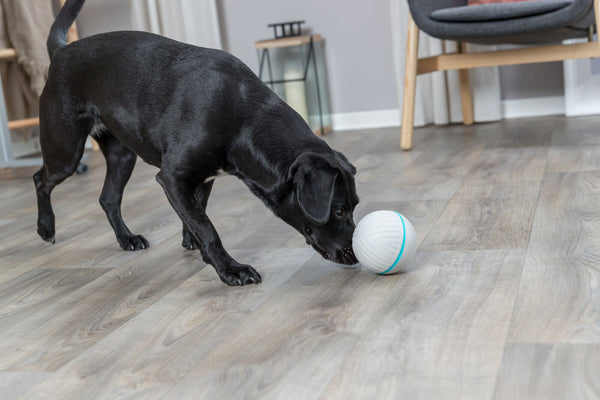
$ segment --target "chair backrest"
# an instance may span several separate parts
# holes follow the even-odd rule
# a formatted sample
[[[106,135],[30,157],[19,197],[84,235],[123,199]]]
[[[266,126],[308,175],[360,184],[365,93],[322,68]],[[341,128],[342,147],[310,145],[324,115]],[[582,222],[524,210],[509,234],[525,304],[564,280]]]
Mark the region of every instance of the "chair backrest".
[[[524,3],[508,3],[472,6],[467,7],[467,0],[407,0],[414,21],[421,30],[434,37],[468,42],[494,44],[506,43],[525,44],[554,42],[570,38],[586,36],[590,26],[594,24],[594,15],[593,0],[573,0],[569,3],[562,0],[549,0]],[[464,11],[473,15],[473,7],[480,7],[479,11],[484,10],[483,14],[487,11],[489,15],[481,21],[468,20],[446,21],[435,20],[431,14],[452,7],[464,7]],[[491,16],[501,15],[502,7],[508,8],[535,9],[536,5],[542,8],[537,12],[533,12],[528,16],[521,15],[516,18],[508,19],[501,18],[495,19]],[[561,2],[560,6],[548,7],[550,1],[557,3]]]

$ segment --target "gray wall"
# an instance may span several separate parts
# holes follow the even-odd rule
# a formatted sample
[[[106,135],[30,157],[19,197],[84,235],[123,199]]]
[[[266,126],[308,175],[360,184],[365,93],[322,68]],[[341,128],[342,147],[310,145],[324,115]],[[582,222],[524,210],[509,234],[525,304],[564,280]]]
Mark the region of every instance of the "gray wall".
[[[552,63],[521,65],[500,67],[501,94],[503,100],[508,100],[541,97],[564,96],[563,62],[554,62]]]
[[[552,63],[506,66],[499,68],[502,100],[524,99],[528,98],[558,96],[564,96],[563,62],[553,62]],[[519,48],[519,46],[503,45],[499,49],[510,49]]]
[[[337,0],[257,0],[251,1],[229,0],[220,0],[220,7],[225,48],[248,64],[254,71],[258,71],[257,55],[254,46],[254,41],[272,37],[272,30],[267,28],[267,24],[292,20],[306,20],[306,26],[316,33],[322,34],[325,40],[325,55],[328,68],[329,85],[332,113],[339,113],[398,108],[393,65],[389,5],[389,1]]]
[[[84,37],[103,32],[119,30],[131,30],[131,24],[129,0],[87,0],[77,19],[78,29],[80,36]]]
[[[388,1],[336,0],[321,1],[317,0],[218,0],[224,48],[241,59],[258,73],[258,64],[254,41],[272,37],[272,30],[265,26],[270,23],[292,20],[306,20],[306,28],[313,32],[322,34],[325,40],[325,55],[327,63],[332,112],[339,113],[392,109],[398,106],[392,55],[391,26]],[[562,62],[524,66],[500,67],[500,75],[503,100],[563,95]],[[83,37],[106,31],[131,29],[129,0],[88,0],[78,19],[80,35]]]

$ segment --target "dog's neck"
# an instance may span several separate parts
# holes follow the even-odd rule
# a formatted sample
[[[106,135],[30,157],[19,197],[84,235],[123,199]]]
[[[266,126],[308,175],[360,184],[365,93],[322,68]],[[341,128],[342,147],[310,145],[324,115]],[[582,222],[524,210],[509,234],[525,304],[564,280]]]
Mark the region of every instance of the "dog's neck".
[[[277,209],[283,198],[289,195],[293,188],[292,179],[289,172],[290,167],[299,156],[305,152],[322,153],[333,153],[326,143],[316,137],[311,137],[304,143],[300,143],[297,147],[283,146],[273,146],[270,151],[258,152],[256,148],[241,147],[237,149],[234,159],[239,160],[245,158],[246,162],[235,165],[234,171],[229,172],[242,180],[256,196],[262,200],[269,208],[277,214]],[[246,155],[252,151],[252,158]]]
[[[292,190],[291,178],[289,174],[290,167],[301,154],[308,152],[326,154],[332,154],[333,150],[321,139],[316,136],[300,115],[273,93],[270,93],[270,101],[266,101],[245,125],[239,128],[245,134],[237,136],[237,140],[231,145],[227,161],[230,168],[228,172],[240,178],[250,189],[259,198],[271,209],[275,212],[282,199]]]

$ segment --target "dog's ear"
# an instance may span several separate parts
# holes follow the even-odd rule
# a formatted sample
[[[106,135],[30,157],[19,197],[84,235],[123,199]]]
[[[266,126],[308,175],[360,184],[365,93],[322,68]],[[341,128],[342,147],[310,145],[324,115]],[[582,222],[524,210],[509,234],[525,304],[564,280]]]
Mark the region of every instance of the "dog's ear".
[[[350,172],[353,176],[355,176],[357,171],[356,169],[349,161],[343,153],[336,151],[335,151],[341,161],[340,163],[344,169],[345,169]]]
[[[334,192],[335,182],[338,175],[338,172],[324,156],[313,153],[304,153],[298,157],[290,168],[290,173],[297,201],[304,215],[313,223],[317,225],[323,225],[328,221]]]

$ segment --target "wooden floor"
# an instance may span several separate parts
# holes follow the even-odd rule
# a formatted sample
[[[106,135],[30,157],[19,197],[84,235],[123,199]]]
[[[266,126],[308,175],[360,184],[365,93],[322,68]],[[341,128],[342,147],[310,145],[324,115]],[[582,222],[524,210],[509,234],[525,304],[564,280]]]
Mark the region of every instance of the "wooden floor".
[[[121,251],[98,203],[105,165],[99,152],[89,155],[90,173],[72,177],[56,189],[53,197],[57,222],[56,245],[45,244],[35,233],[36,210],[31,168],[0,170],[0,399],[26,399],[479,399],[600,399],[600,118],[546,117],[475,125],[416,129],[414,151],[399,152],[397,129],[332,133],[326,140],[335,148],[345,152],[358,169],[357,184],[361,200],[355,220],[376,209],[393,209],[406,214],[416,227],[420,245],[412,272],[391,276],[376,276],[358,268],[345,268],[327,262],[307,247],[302,237],[270,213],[239,181],[231,177],[218,178],[208,209],[227,249],[241,261],[255,265],[264,278],[261,285],[238,288],[226,287],[196,253],[181,249],[180,223],[154,178],[156,170],[140,162],[126,191],[123,213],[131,229],[148,237],[152,248],[137,252]]]

